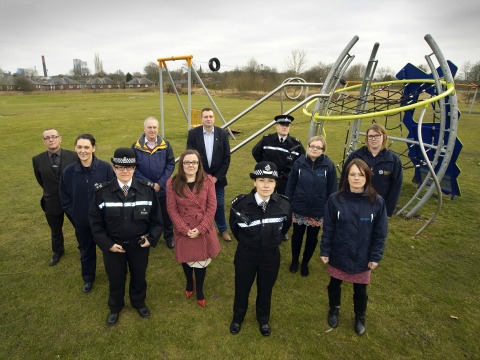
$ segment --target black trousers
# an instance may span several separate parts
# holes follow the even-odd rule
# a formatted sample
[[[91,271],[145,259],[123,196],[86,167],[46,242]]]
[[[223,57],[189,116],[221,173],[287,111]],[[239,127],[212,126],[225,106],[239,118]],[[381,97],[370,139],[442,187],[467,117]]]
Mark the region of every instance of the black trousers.
[[[46,219],[51,231],[51,236],[52,250],[53,252],[63,254],[65,249],[64,246],[63,226],[64,222],[64,215],[63,211],[61,214],[51,214],[45,213]],[[73,223],[69,217],[70,223],[71,221],[73,226]]]
[[[316,246],[318,243],[318,235],[321,227],[313,226],[309,226],[293,223],[293,232],[291,241],[292,255],[292,262],[297,263],[299,262],[299,257],[303,241],[303,237],[306,231],[306,241],[304,250],[303,254],[302,265],[307,266],[314,253]]]
[[[248,301],[249,295],[253,282],[256,278],[257,287],[256,310],[256,315],[257,321],[261,324],[269,323],[272,291],[278,275],[280,264],[280,253],[279,249],[264,251],[249,249],[239,244],[236,251],[234,260],[235,270],[235,294],[233,310],[233,321],[240,323],[244,320],[248,307]]]
[[[96,243],[94,242],[90,227],[88,226],[78,226],[74,228],[78,243],[78,248],[80,252],[81,269],[82,277],[85,282],[93,282],[95,278],[96,268]]]
[[[161,210],[162,217],[164,229],[163,235],[165,240],[166,239],[173,238],[173,225],[168,213],[167,209],[166,200],[166,196],[159,196],[158,199]]]
[[[150,247],[144,248],[133,242],[131,245],[123,246],[126,251],[125,253],[106,251],[103,254],[105,268],[109,281],[109,294],[108,305],[112,313],[119,313],[125,304],[124,297],[127,272],[130,271],[129,296],[131,305],[135,308],[141,308],[145,306],[146,290],[147,286],[146,277],[146,270],[148,265],[149,251]]]

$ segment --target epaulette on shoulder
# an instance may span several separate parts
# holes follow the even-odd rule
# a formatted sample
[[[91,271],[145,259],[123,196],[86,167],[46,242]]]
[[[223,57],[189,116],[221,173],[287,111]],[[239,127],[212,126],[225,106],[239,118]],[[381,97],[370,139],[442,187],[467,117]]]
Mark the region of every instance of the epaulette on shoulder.
[[[151,181],[150,180],[138,179],[139,182],[149,187],[154,188],[155,183],[154,183]]]
[[[240,194],[242,195],[238,195],[235,199],[231,200],[233,201],[231,202],[232,206],[236,204],[239,200],[243,199],[246,195],[247,194]]]
[[[286,195],[277,193],[278,196],[290,202],[290,200]]]
[[[94,190],[97,191],[103,188],[108,185],[108,182],[105,182],[101,183],[96,183],[94,186]]]
[[[294,137],[291,136],[292,140],[294,140],[296,142],[300,143],[300,140],[298,138]]]

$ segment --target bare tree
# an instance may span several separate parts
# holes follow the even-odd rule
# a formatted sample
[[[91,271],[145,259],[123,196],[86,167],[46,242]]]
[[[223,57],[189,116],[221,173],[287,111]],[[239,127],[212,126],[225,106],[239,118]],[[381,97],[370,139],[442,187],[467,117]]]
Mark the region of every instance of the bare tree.
[[[362,64],[357,64],[348,68],[345,74],[345,79],[351,81],[361,81],[363,78],[365,74],[366,68],[366,66]]]
[[[293,49],[291,52],[290,57],[287,58],[287,71],[291,73],[295,76],[299,76],[305,69],[307,61],[306,57],[307,55],[305,51],[303,50],[297,49]]]
[[[255,58],[254,59],[253,57],[248,60],[247,64],[243,69],[244,71],[249,72],[256,72],[260,71],[261,67],[261,65],[257,62]]]
[[[389,67],[382,67],[378,69],[377,69],[375,78],[376,78],[377,81],[389,81],[394,79],[395,74],[393,70]]]
[[[470,62],[472,61],[468,61],[464,63],[463,63],[461,67],[461,70],[463,74],[463,80],[467,81],[467,79],[468,79],[473,66],[474,65]]]
[[[104,76],[105,74],[103,68],[103,64],[98,53],[95,53],[94,59],[95,73],[98,76]]]
[[[153,62],[149,62],[144,68],[145,77],[150,80],[156,83],[158,83],[159,79],[159,70],[160,72],[159,66],[157,63]]]

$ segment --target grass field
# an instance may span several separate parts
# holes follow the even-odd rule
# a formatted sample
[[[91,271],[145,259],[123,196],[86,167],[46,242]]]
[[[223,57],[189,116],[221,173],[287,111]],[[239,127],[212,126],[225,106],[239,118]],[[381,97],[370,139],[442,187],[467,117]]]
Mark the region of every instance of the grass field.
[[[235,241],[222,244],[222,253],[208,268],[205,284],[207,308],[200,308],[193,299],[184,299],[184,277],[181,267],[163,241],[151,253],[147,279],[148,287],[147,303],[153,313],[149,319],[141,319],[128,302],[115,327],[106,326],[108,285],[100,252],[97,262],[97,278],[91,293],[83,295],[78,252],[72,226],[66,226],[66,253],[56,267],[47,266],[51,253],[48,227],[39,205],[41,191],[33,175],[31,157],[44,150],[40,135],[46,127],[56,127],[63,136],[63,147],[71,149],[78,133],[90,132],[97,138],[97,156],[108,162],[116,147],[130,146],[143,131],[143,119],[159,113],[158,93],[126,93],[115,93],[0,96],[1,151],[0,180],[2,185],[0,229],[0,359],[387,359],[480,359],[479,263],[480,243],[478,216],[480,161],[478,145],[480,131],[480,105],[473,108],[478,114],[468,114],[468,105],[461,104],[459,136],[464,146],[459,159],[462,196],[452,201],[445,194],[443,209],[436,221],[419,236],[413,236],[435,209],[434,198],[415,219],[391,218],[384,260],[373,274],[369,294],[366,335],[359,337],[353,331],[352,287],[344,284],[339,328],[330,331],[326,320],[328,275],[316,252],[310,267],[311,275],[306,278],[288,271],[290,260],[290,242],[283,244],[280,274],[274,289],[271,318],[272,336],[266,339],[259,334],[254,312],[255,289],[251,295],[250,308],[239,335],[233,336],[227,331],[232,315]],[[226,191],[228,201],[252,188],[248,174],[253,168],[252,143],[233,154]],[[165,133],[178,157],[185,147],[187,128],[175,97],[167,96],[165,107]],[[271,100],[231,127],[242,132],[231,143],[232,148],[281,112],[279,103]],[[341,161],[347,123],[327,124],[328,154],[336,164]],[[214,98],[227,121],[251,104],[252,100]],[[305,143],[310,119],[298,112],[291,133]],[[415,193],[415,185],[409,182],[413,173],[407,170],[400,205],[404,204]],[[192,107],[199,108],[210,105],[206,96],[195,96]]]

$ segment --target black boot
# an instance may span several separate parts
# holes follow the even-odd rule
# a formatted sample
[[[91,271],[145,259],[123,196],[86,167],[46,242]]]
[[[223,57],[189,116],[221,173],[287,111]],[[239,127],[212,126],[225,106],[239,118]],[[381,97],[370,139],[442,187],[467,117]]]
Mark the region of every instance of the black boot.
[[[335,307],[330,307],[328,314],[328,318],[327,319],[328,323],[332,328],[336,328],[338,325],[338,318],[340,307],[341,306],[333,306]]]
[[[355,331],[357,335],[362,335],[364,334],[366,330],[365,323],[365,317],[366,313],[355,313]]]
[[[355,326],[354,328],[357,335],[363,335],[366,330],[365,323],[365,319],[367,307],[368,296],[364,295],[358,295],[354,293],[353,300],[354,304],[355,322]]]

